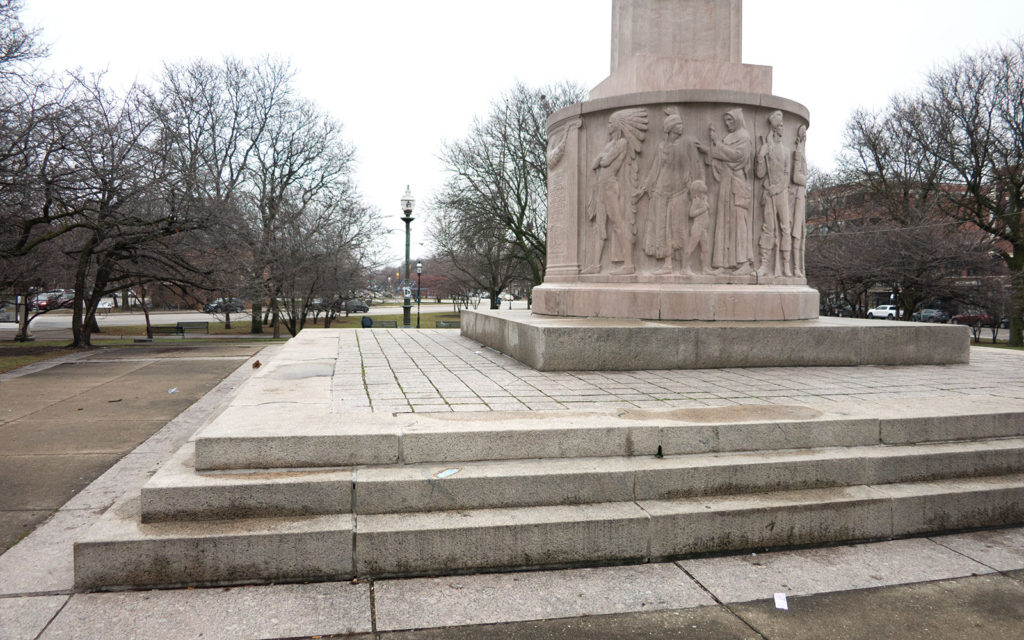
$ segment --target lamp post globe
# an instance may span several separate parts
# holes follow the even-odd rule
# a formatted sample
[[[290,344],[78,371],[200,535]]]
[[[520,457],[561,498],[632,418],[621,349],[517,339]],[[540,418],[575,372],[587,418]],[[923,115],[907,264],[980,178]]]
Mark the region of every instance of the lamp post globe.
[[[411,328],[411,292],[410,269],[410,224],[413,219],[412,213],[415,202],[408,185],[405,192],[401,199],[401,208],[404,214],[401,218],[405,224],[405,269],[403,287],[403,328]]]

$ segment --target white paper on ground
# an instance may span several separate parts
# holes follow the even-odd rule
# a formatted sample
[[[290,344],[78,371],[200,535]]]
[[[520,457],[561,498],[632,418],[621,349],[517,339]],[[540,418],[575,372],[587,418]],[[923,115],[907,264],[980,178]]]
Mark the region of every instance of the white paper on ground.
[[[775,593],[774,596],[775,605],[777,609],[788,610],[787,598],[785,593]]]

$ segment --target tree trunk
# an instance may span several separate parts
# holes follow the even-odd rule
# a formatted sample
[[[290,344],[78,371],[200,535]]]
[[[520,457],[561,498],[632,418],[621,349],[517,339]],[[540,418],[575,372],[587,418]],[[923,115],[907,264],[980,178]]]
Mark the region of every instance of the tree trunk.
[[[90,346],[90,335],[83,321],[83,305],[78,303],[84,295],[88,266],[92,256],[92,250],[95,245],[95,238],[90,238],[79,254],[75,276],[75,298],[76,302],[73,306],[72,327],[73,341],[71,346],[77,348]]]
[[[1009,345],[1016,347],[1024,346],[1024,244],[1019,246],[1014,244],[1014,256],[1006,261],[1011,271],[1011,306],[1009,330]]]

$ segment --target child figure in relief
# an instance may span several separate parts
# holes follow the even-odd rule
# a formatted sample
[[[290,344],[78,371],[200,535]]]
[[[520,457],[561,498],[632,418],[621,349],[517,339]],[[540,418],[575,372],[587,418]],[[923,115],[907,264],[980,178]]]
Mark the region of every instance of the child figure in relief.
[[[688,262],[695,249],[700,248],[700,273],[705,274],[711,273],[710,218],[707,186],[703,180],[694,180],[689,187],[691,202],[689,217],[691,221],[691,228],[685,253],[684,273],[691,274]]]

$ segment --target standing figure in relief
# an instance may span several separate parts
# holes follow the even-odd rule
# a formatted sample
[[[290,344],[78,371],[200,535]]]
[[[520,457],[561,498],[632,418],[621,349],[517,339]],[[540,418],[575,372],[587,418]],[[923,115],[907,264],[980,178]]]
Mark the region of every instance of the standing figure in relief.
[[[704,180],[696,180],[691,183],[689,191],[692,204],[689,211],[689,216],[692,221],[692,226],[684,255],[690,256],[699,245],[700,251],[700,257],[701,273],[707,274],[711,272],[711,257],[710,234],[711,222],[707,188]],[[684,272],[689,274],[689,269],[684,264]]]
[[[665,139],[659,143],[657,154],[640,189],[633,193],[633,203],[638,202],[646,193],[650,198],[650,210],[647,227],[644,231],[643,251],[649,256],[664,262],[653,274],[659,275],[672,273],[673,253],[680,253],[679,261],[686,267],[687,217],[689,195],[688,188],[693,180],[703,179],[703,167],[695,139],[684,135],[684,123],[676,107],[666,107],[663,128]]]
[[[800,125],[797,131],[795,147],[793,155],[792,187],[793,191],[792,249],[793,253],[795,276],[805,277],[805,226],[806,192],[808,171],[805,152],[806,134],[806,125]]]
[[[636,233],[636,206],[623,195],[632,193],[636,188],[638,168],[636,159],[646,134],[648,120],[646,108],[634,108],[615,112],[609,117],[608,130],[609,140],[593,162],[592,169],[596,175],[593,182],[594,187],[587,207],[589,220],[596,225],[588,253],[588,266],[581,272],[585,274],[600,272],[604,241],[608,234],[607,226],[611,225],[611,262],[622,264],[611,273],[616,274],[631,274],[635,272],[632,256],[632,251]]]
[[[751,256],[752,247],[751,236],[751,204],[752,198],[749,177],[752,162],[753,146],[750,135],[746,128],[742,108],[737,108],[724,113],[723,120],[728,134],[719,141],[714,125],[709,126],[711,143],[709,148],[698,142],[698,147],[712,168],[712,174],[718,184],[713,256],[712,266],[719,269],[735,269],[734,274],[743,275],[752,273]]]
[[[764,181],[761,199],[763,210],[763,222],[759,244],[761,263],[757,271],[758,276],[779,275],[792,276],[792,223],[793,211],[789,204],[790,169],[791,155],[783,143],[783,115],[781,111],[774,111],[767,118],[771,131],[766,140],[762,139],[757,155],[755,169],[756,176]]]

